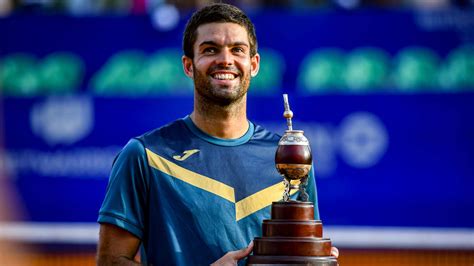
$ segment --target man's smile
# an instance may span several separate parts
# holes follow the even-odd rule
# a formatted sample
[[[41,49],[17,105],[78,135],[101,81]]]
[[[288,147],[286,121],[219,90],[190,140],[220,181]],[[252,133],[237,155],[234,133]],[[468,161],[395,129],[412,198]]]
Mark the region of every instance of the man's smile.
[[[234,68],[229,68],[213,67],[213,69],[211,69],[210,74],[211,77],[216,80],[233,80],[240,76],[240,71],[236,71],[238,70]]]
[[[211,71],[209,75],[212,80],[212,83],[223,86],[231,86],[231,84],[238,82],[240,76],[239,72],[231,70],[226,70],[221,69],[217,70]]]
[[[216,73],[211,75],[214,79],[223,80],[232,80],[236,78],[236,75],[229,73]]]

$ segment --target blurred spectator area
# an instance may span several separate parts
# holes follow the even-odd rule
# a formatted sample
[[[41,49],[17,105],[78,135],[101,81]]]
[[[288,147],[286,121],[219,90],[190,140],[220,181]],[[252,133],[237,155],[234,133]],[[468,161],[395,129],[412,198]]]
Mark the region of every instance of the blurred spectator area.
[[[119,13],[125,14],[130,13],[137,14],[151,12],[158,7],[164,5],[171,5],[182,11],[188,11],[196,9],[213,2],[223,2],[212,0],[0,0],[0,14],[4,15],[14,11],[53,12],[62,12],[78,14]],[[474,5],[474,0],[230,0],[225,2],[233,4],[247,10],[267,8],[283,8],[287,9],[296,8],[337,8],[352,9],[368,7],[387,8],[409,8],[434,9],[456,7],[466,8]]]
[[[428,47],[413,46],[404,48],[392,55],[377,47],[361,47],[346,51],[336,48],[319,48],[309,52],[300,64],[297,79],[293,81],[297,92],[303,95],[334,93],[346,93],[355,94],[378,93],[458,92],[474,89],[474,46],[464,45],[451,50],[446,57],[442,57]],[[14,53],[3,55],[0,59],[0,78],[4,96],[33,96],[72,93],[84,90],[92,94],[104,96],[130,96],[171,94],[176,95],[192,95],[192,81],[184,75],[181,64],[182,53],[179,47],[162,49],[149,53],[139,50],[124,50],[111,55],[103,64],[88,80],[84,78],[85,65],[81,57],[73,53],[61,51],[48,54],[42,58],[29,53]],[[259,95],[273,94],[282,88],[282,78],[285,74],[286,65],[284,56],[276,50],[263,48],[259,51],[262,58],[260,72],[252,81],[252,93]]]

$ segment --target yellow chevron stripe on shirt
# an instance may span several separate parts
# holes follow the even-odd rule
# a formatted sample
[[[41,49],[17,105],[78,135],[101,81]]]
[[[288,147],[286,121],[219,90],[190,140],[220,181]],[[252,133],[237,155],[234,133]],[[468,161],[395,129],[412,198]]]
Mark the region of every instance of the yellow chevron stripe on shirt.
[[[281,200],[284,192],[285,187],[282,181],[276,184],[259,191],[239,201],[235,204],[236,210],[236,219],[237,221],[262,209],[272,204],[272,202]],[[296,190],[293,190],[289,193],[293,194],[297,192]]]
[[[150,150],[146,149],[147,158],[150,166],[164,173],[176,178],[189,184],[207,191],[223,198],[235,204],[236,218],[236,222],[272,204],[272,202],[281,200],[284,190],[284,184],[281,182],[261,190],[235,203],[235,195],[234,188],[216,180],[194,172],[180,166],[156,154]],[[296,190],[292,190],[291,194],[296,193]]]
[[[284,190],[284,186],[282,182],[266,188],[243,199],[236,203],[236,220],[239,220],[257,211],[270,205],[274,201],[281,200]]]
[[[150,150],[146,149],[147,156],[150,166],[159,170],[167,174],[183,181],[194,186],[202,189],[235,203],[235,197],[234,188],[231,187],[223,183],[200,174],[194,172],[177,165],[174,163],[154,153]]]

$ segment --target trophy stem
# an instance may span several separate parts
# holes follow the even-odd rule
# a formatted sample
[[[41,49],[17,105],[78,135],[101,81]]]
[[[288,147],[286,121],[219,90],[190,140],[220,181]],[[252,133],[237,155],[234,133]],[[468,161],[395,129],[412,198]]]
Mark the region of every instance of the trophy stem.
[[[283,201],[288,202],[290,198],[290,194],[291,186],[290,180],[289,180],[285,178],[284,177],[284,181],[285,189],[283,195]]]
[[[291,180],[284,178],[284,182],[285,188],[283,195],[283,201],[287,203],[290,199],[291,190],[293,189],[297,189],[300,193],[297,200],[304,201],[306,201],[305,202],[309,200],[309,196],[306,191],[306,189],[308,181],[308,175],[304,176],[301,180],[300,178],[300,184],[296,185],[291,184]]]
[[[300,192],[298,199],[305,202],[309,200],[309,196],[306,191],[306,189],[308,182],[308,175],[305,176],[305,177],[300,180],[299,188],[298,188]]]

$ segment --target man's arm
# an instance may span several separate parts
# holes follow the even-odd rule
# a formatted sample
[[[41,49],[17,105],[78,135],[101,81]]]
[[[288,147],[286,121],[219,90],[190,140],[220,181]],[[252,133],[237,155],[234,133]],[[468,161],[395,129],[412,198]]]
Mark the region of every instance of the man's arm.
[[[103,223],[100,226],[99,239],[97,257],[97,265],[101,266],[104,265],[140,265],[140,263],[133,261],[140,244],[140,239],[127,231],[111,224]]]

